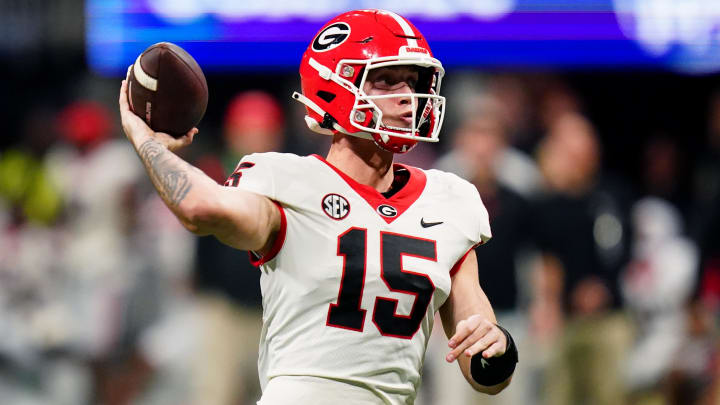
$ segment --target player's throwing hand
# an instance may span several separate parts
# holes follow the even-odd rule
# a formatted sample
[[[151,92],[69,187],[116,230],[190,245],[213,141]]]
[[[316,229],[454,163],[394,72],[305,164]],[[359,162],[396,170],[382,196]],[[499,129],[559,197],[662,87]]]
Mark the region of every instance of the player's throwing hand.
[[[122,83],[119,96],[119,105],[123,130],[129,140],[137,145],[139,140],[146,137],[151,137],[158,142],[162,144],[171,151],[181,148],[188,145],[192,142],[194,135],[198,133],[198,128],[191,129],[188,133],[180,137],[176,138],[161,132],[155,132],[140,118],[131,111],[129,106],[127,92],[127,80],[123,80]]]

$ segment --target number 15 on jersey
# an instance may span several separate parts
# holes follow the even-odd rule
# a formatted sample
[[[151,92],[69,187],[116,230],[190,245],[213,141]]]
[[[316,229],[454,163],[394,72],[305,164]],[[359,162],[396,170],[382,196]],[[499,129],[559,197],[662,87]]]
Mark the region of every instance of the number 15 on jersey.
[[[380,276],[390,291],[413,295],[415,299],[409,315],[398,315],[396,311],[399,302],[394,298],[376,297],[372,314],[372,321],[383,336],[408,339],[412,338],[419,328],[425,316],[435,290],[433,282],[427,275],[402,269],[402,256],[405,255],[437,262],[436,241],[388,232],[380,232]],[[366,315],[366,310],[361,308],[362,297],[365,283],[367,260],[367,229],[352,227],[338,237],[337,255],[344,257],[343,263],[341,283],[337,302],[329,305],[327,321],[328,326],[363,332]]]

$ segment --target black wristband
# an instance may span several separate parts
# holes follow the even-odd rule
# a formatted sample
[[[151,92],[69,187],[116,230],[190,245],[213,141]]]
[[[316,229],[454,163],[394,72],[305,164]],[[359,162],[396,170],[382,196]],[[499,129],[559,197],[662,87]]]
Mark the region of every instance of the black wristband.
[[[505,334],[507,341],[507,345],[505,353],[503,355],[486,359],[482,357],[482,351],[471,358],[470,367],[471,377],[479,384],[485,386],[493,386],[502,383],[512,375],[518,361],[518,352],[515,344],[509,332],[501,326],[495,325]]]

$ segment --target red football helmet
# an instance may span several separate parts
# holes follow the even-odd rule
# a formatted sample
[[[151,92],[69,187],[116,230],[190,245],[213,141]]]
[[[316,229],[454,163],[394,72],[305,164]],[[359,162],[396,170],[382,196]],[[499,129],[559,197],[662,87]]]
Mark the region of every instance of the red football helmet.
[[[437,142],[443,119],[445,99],[439,93],[444,70],[440,62],[434,58],[425,39],[415,26],[404,18],[392,12],[383,10],[356,10],[341,14],[325,24],[308,47],[303,56],[300,67],[302,94],[295,92],[293,98],[305,104],[307,110],[306,123],[312,131],[330,135],[338,132],[373,140],[380,148],[397,153],[407,152],[419,141]],[[419,73],[414,92],[406,94],[368,95],[362,89],[371,69],[399,65],[416,67]],[[382,119],[383,113],[373,100],[400,97],[411,100],[413,108],[412,127],[408,128],[385,125]]]

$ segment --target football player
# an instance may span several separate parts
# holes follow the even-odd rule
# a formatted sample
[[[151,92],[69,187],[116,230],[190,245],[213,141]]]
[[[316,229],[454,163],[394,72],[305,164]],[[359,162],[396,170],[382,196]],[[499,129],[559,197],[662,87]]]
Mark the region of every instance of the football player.
[[[420,382],[422,365],[435,314],[438,310],[449,341],[446,362],[456,361],[469,384],[480,392],[496,394],[509,384],[518,356],[510,334],[497,324],[490,304],[480,287],[474,247],[491,238],[487,212],[475,187],[453,174],[392,163],[394,154],[407,152],[419,142],[437,142],[443,118],[445,99],[439,94],[444,72],[421,33],[405,18],[385,10],[358,10],[341,14],[328,22],[313,39],[303,56],[300,68],[302,91],[292,96],[307,107],[306,124],[313,130],[333,137],[327,157],[273,153],[248,154],[222,187],[171,152],[192,142],[196,129],[178,139],[153,131],[129,110],[123,81],[119,99],[123,126],[160,195],[183,224],[198,236],[211,234],[230,246],[250,251],[254,263],[260,267],[264,314],[259,357],[259,369],[263,394],[259,404],[413,403]]]

